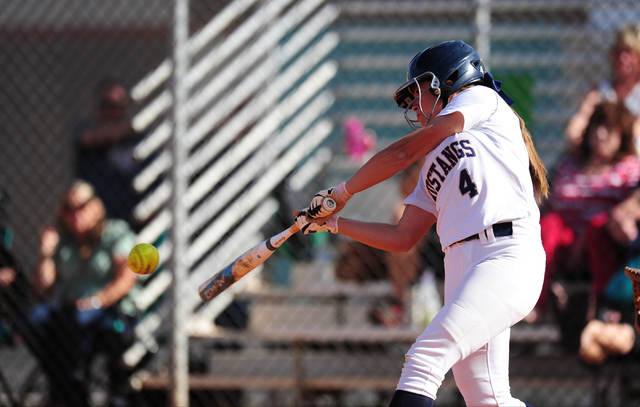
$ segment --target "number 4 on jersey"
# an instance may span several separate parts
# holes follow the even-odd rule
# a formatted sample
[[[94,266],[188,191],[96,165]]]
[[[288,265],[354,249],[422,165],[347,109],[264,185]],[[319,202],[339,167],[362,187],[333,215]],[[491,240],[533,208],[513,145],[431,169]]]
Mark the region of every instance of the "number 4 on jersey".
[[[466,168],[461,170],[460,174],[459,183],[459,189],[462,195],[469,193],[470,198],[472,198],[479,194],[476,185],[472,180],[467,169]]]

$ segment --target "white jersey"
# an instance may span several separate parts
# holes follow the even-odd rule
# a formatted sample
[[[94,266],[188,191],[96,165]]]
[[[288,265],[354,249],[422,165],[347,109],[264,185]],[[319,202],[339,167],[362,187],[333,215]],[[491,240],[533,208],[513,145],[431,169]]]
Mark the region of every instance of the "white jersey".
[[[539,220],[540,216],[529,171],[529,157],[522,135],[518,119],[511,109],[494,90],[484,86],[474,86],[458,94],[439,115],[446,115],[458,111],[464,115],[463,131],[447,138],[436,148],[428,154],[420,175],[420,180],[413,193],[405,199],[404,204],[414,205],[437,216],[437,231],[443,248],[500,222],[514,221],[514,236],[523,235],[540,238]]]

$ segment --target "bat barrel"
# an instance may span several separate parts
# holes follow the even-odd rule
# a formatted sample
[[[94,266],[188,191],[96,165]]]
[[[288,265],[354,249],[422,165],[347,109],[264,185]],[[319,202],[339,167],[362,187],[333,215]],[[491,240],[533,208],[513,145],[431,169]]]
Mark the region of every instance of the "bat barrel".
[[[232,272],[233,264],[231,264],[210,279],[203,283],[199,288],[199,293],[202,300],[206,302],[210,301],[237,281],[234,277]]]
[[[239,257],[232,263],[199,286],[199,292],[200,296],[203,301],[210,301],[218,295],[227,289],[238,280],[261,264],[268,258],[289,238],[300,229],[295,224],[278,234],[262,242],[249,250]],[[325,198],[322,205],[330,214],[336,208],[336,204],[334,200],[330,198]]]
[[[297,231],[297,226],[293,226],[255,246],[240,256],[231,264],[208,280],[199,287],[199,292],[200,296],[203,301],[210,301],[237,281],[261,264],[272,255],[275,250]]]

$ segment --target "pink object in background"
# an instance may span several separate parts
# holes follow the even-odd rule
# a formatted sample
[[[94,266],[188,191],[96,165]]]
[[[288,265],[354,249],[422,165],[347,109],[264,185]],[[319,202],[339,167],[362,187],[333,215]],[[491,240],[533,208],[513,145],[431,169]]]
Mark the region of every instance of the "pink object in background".
[[[375,132],[366,129],[363,122],[355,117],[352,117],[345,120],[343,124],[344,140],[345,151],[351,160],[356,161],[362,161],[367,157],[369,153],[375,149],[376,145],[376,136]]]

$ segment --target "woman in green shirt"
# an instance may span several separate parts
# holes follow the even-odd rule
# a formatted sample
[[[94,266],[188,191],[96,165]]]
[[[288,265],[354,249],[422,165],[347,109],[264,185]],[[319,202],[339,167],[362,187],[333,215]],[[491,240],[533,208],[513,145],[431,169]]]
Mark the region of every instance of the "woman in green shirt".
[[[107,219],[103,203],[95,194],[93,187],[84,181],[76,181],[63,196],[59,204],[55,226],[47,226],[41,231],[40,258],[33,277],[33,287],[36,293],[47,300],[46,306],[37,307],[32,319],[36,322],[33,326],[42,332],[44,341],[31,345],[49,379],[51,404],[58,405],[88,405],[88,392],[85,381],[93,356],[99,352],[106,352],[108,356],[111,404],[121,405],[127,398],[127,380],[130,373],[124,370],[120,361],[122,353],[132,343],[134,318],[122,312],[120,302],[136,284],[136,276],[127,266],[127,255],[135,243],[136,236],[124,220]]]

